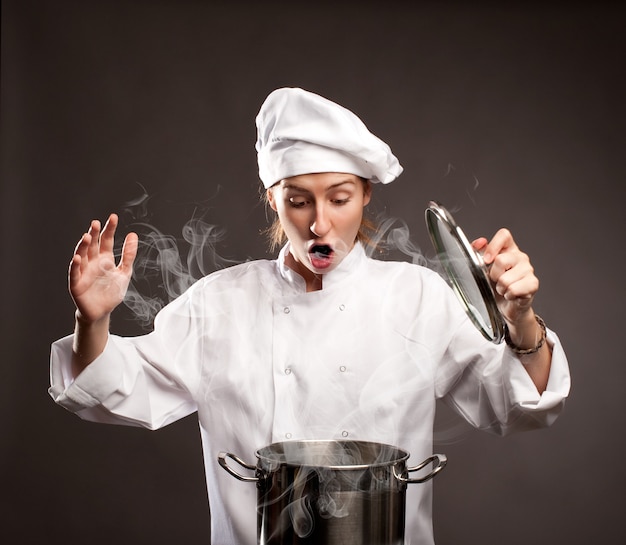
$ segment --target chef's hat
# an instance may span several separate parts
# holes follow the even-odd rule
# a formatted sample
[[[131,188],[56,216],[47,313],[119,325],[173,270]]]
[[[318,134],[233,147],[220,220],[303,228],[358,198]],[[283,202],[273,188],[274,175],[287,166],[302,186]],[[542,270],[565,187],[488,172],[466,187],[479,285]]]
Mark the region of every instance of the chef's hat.
[[[391,183],[403,170],[387,144],[372,134],[356,115],[341,106],[313,93],[297,88],[281,88],[270,93],[261,108],[256,119],[257,131],[256,149],[258,154],[259,175],[266,189],[285,178],[303,174],[326,172],[338,172],[354,174],[374,182]]]

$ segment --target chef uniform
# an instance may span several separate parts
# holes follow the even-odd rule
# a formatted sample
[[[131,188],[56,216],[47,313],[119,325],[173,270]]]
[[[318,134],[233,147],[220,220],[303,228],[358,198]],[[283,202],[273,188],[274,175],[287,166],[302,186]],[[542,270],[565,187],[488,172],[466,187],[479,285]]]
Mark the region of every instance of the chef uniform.
[[[304,279],[285,265],[289,242],[275,260],[252,261],[219,271],[196,282],[187,292],[164,308],[155,320],[154,331],[142,337],[124,338],[110,334],[105,351],[74,380],[71,373],[72,336],[52,344],[50,393],[56,402],[90,421],[159,428],[198,411],[211,513],[212,543],[220,545],[251,545],[256,543],[256,486],[236,480],[217,465],[218,452],[232,452],[254,464],[256,450],[277,441],[308,439],[344,439],[367,440],[395,445],[411,453],[408,465],[415,465],[432,454],[433,427],[436,399],[443,398],[474,426],[500,434],[550,425],[561,410],[570,387],[567,360],[555,333],[547,330],[553,359],[547,389],[540,395],[519,359],[506,345],[494,345],[483,338],[465,314],[449,287],[435,272],[416,265],[370,259],[359,242],[335,269],[324,275],[322,290],[307,293]],[[266,187],[298,170],[298,158],[275,155],[294,148],[287,141],[300,142],[299,154],[308,158],[319,142],[303,142],[303,135],[327,131],[331,120],[345,115],[338,123],[344,134],[331,129],[333,141],[321,165],[324,171],[349,172],[385,183],[402,171],[386,145],[369,134],[354,114],[325,99],[298,89],[281,89],[269,96],[257,119],[260,173]],[[406,544],[432,545],[431,482],[407,486]],[[305,121],[326,120],[327,128],[307,127]],[[342,145],[339,156],[331,154]]]

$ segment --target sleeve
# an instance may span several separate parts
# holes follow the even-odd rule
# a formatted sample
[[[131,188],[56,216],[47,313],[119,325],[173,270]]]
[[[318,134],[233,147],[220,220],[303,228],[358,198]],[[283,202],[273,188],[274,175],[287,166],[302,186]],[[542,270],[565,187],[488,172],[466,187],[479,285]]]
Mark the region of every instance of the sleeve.
[[[550,426],[562,411],[570,390],[570,376],[568,363],[562,346],[554,331],[548,331],[548,341],[552,351],[552,360],[547,389],[540,395],[520,360],[504,345],[484,346],[478,357],[469,357],[463,363],[458,352],[454,359],[462,370],[448,391],[443,394],[444,401],[450,405],[473,426],[500,435]]]
[[[140,337],[128,338],[110,335],[104,351],[75,380],[71,373],[72,335],[53,343],[51,350],[50,383],[49,393],[56,403],[75,413],[83,419],[97,422],[129,425],[157,429],[186,416],[197,410],[194,398],[199,384],[202,367],[202,348],[204,340],[202,313],[188,295],[184,295],[173,303],[163,309],[156,319],[154,332]]]
[[[539,428],[551,425],[562,411],[570,390],[570,374],[566,356],[558,337],[552,330],[547,330],[547,341],[552,351],[551,367],[547,389],[540,394],[517,356],[503,343],[497,345],[486,340],[474,326],[463,310],[447,285],[442,288],[441,284],[433,289],[440,303],[440,313],[432,322],[432,326],[450,331],[446,346],[441,353],[436,373],[435,394],[449,405],[474,427],[502,435],[512,432]]]

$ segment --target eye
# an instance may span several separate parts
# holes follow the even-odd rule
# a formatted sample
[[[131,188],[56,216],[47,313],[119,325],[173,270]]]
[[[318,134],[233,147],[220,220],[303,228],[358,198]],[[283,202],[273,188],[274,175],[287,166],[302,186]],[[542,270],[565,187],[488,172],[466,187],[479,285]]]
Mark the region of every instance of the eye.
[[[308,200],[302,197],[290,197],[288,200],[290,206],[294,208],[301,208],[305,206],[308,202]]]
[[[344,205],[350,202],[353,196],[351,192],[343,190],[337,191],[330,195],[330,201],[333,205],[340,206]]]

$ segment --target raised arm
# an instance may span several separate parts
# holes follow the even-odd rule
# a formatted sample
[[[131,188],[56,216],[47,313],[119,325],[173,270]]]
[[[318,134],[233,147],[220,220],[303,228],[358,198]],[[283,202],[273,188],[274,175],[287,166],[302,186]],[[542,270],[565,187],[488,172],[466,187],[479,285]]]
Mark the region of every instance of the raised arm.
[[[495,289],[498,306],[507,324],[509,335],[507,341],[513,347],[540,393],[546,389],[551,365],[551,351],[546,341],[542,342],[546,335],[541,321],[537,319],[532,307],[534,297],[539,287],[539,280],[535,275],[529,257],[519,249],[508,229],[500,229],[489,242],[484,237],[473,241],[474,248],[483,252],[483,259],[489,267],[489,275]]]
[[[72,369],[75,377],[104,350],[108,337],[111,312],[122,302],[129,284],[132,273],[132,267],[137,251],[138,239],[136,233],[129,233],[125,239],[119,264],[116,265],[113,253],[114,237],[118,222],[117,215],[111,214],[102,230],[99,220],[93,220],[87,233],[83,235],[77,245],[69,267],[68,280],[70,293],[76,306],[76,318],[72,362]]]

